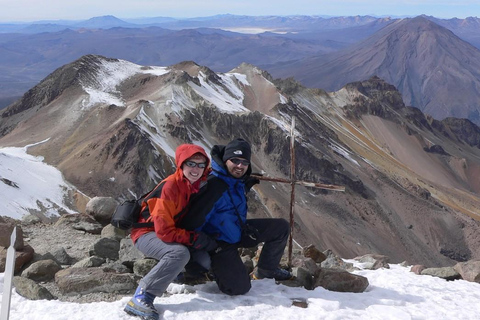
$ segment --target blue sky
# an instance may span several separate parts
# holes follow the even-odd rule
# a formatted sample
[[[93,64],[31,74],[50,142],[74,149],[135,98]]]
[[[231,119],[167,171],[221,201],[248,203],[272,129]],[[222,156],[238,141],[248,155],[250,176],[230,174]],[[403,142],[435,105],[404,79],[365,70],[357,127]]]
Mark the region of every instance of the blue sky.
[[[414,16],[422,14],[430,15],[440,18],[461,18],[480,15],[480,0],[423,0],[419,1],[407,0],[281,0],[274,1],[270,0],[137,0],[81,0],[77,1],[59,0],[0,0],[0,22],[47,20],[69,19],[74,20],[81,20],[104,15],[113,15],[120,18],[155,17],[200,17],[226,13],[242,15],[321,15],[344,16],[360,15],[391,16]]]

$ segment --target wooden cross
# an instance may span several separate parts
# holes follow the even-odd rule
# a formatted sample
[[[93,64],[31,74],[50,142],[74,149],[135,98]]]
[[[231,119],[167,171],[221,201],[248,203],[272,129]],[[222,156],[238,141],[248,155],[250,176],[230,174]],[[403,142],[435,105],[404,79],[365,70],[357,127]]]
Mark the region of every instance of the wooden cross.
[[[263,176],[255,175],[251,175],[261,180],[284,183],[290,183],[291,185],[290,215],[290,234],[288,246],[288,265],[291,266],[292,252],[293,233],[294,227],[294,212],[295,190],[295,185],[297,184],[305,186],[335,191],[345,191],[345,187],[341,186],[326,184],[302,181],[296,180],[295,175],[295,153],[294,147],[295,137],[294,133],[295,125],[295,117],[292,117],[292,123],[290,133],[291,140],[290,141],[290,153],[291,159],[290,176],[290,180],[286,179],[278,178],[271,178]]]

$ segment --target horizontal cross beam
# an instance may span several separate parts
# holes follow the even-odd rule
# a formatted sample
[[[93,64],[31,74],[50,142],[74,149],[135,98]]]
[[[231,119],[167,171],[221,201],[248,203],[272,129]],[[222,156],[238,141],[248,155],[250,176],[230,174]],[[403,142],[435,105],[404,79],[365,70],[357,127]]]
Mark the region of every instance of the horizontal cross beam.
[[[309,187],[313,187],[321,189],[329,190],[334,191],[339,191],[344,192],[345,190],[345,186],[341,186],[329,184],[316,183],[312,182],[302,181],[295,180],[294,183],[297,184]],[[279,178],[266,177],[262,175],[258,175],[252,174],[251,176],[259,179],[260,180],[269,181],[274,182],[287,183],[291,184],[293,182],[291,180]]]

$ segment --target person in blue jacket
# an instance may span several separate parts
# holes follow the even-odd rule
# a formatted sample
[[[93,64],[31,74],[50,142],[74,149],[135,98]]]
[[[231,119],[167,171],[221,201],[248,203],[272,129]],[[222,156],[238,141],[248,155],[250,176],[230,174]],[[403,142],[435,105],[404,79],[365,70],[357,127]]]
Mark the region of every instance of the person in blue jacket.
[[[286,220],[281,218],[247,219],[247,202],[246,193],[256,184],[260,182],[257,178],[251,177],[251,145],[243,139],[236,139],[225,145],[214,145],[211,151],[212,170],[206,184],[191,203],[189,211],[196,212],[198,217],[204,217],[204,224],[198,229],[216,239],[219,246],[215,252],[210,252],[212,272],[221,291],[230,295],[246,294],[251,288],[250,277],[244,265],[238,252],[239,247],[249,248],[263,242],[263,248],[256,269],[251,276],[255,279],[272,278],[280,281],[294,278],[289,271],[278,267],[288,239],[290,226]],[[198,222],[190,221],[189,222],[198,225]]]

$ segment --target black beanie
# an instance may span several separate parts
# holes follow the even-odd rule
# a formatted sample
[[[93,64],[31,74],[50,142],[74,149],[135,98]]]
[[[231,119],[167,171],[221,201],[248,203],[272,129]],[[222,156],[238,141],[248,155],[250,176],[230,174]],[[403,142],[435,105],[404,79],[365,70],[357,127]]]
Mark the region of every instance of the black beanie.
[[[250,161],[251,157],[251,149],[250,144],[246,141],[242,139],[239,138],[232,141],[227,144],[224,150],[224,154],[222,159],[224,163],[225,162],[231,158],[235,158],[236,157],[245,159],[249,161]]]

